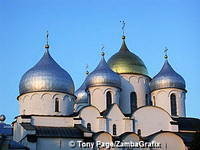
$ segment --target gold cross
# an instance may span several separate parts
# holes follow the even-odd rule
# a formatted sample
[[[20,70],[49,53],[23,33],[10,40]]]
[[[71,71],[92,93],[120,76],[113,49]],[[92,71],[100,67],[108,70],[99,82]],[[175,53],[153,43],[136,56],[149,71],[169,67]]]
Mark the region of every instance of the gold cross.
[[[122,23],[122,27],[123,37],[125,33],[124,29],[125,27],[125,21],[119,21]]]
[[[49,38],[48,40],[49,37],[49,34],[47,30],[46,35],[46,43],[45,48],[48,49],[49,49],[49,43],[48,45],[49,40],[48,42]]]
[[[104,56],[105,54],[103,50],[104,49],[104,45],[102,43],[101,51],[101,55]]]
[[[87,63],[85,68],[86,70],[86,75],[90,74],[89,73],[88,69],[89,67],[89,65]]]
[[[168,57],[168,53],[167,55],[168,49],[166,46],[164,50],[165,55],[164,58],[167,59]]]

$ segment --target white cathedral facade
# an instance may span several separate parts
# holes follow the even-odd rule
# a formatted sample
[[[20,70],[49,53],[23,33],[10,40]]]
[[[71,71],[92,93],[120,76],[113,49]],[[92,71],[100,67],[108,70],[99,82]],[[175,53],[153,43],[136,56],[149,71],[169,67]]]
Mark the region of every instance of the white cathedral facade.
[[[106,149],[120,149],[173,150],[185,150],[189,149],[190,138],[197,130],[195,126],[191,126],[194,121],[199,122],[199,119],[191,118],[186,117],[185,103],[187,90],[184,79],[172,68],[166,56],[164,64],[161,70],[155,77],[151,78],[148,74],[147,68],[141,59],[127,48],[125,41],[125,37],[123,35],[121,49],[106,62],[103,52],[99,63],[95,70],[90,73],[88,72],[85,80],[79,89],[75,91],[74,83],[70,75],[56,63],[49,53],[49,44],[45,46],[46,50],[40,61],[23,75],[20,82],[18,99],[19,105],[19,114],[13,123],[13,140],[23,145],[30,150],[51,150]],[[114,143],[115,141],[126,142],[124,143],[144,141],[149,144],[155,142],[160,145],[157,148],[148,146],[130,147],[105,147],[104,143]],[[100,141],[103,143],[96,143]]]

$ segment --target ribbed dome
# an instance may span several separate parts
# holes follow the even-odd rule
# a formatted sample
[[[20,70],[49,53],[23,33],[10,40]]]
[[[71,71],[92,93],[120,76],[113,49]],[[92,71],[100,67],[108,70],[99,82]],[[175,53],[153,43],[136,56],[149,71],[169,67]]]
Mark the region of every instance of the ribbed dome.
[[[65,93],[74,94],[74,84],[72,79],[70,75],[63,69],[58,65],[50,55],[47,48],[43,56],[37,64],[32,68],[25,73],[22,77],[20,82],[19,89],[20,95],[31,92],[40,92],[44,91],[57,92],[61,92]]]
[[[85,92],[86,88],[86,82],[85,80],[78,90],[76,90],[75,94],[76,98],[77,96],[76,103],[88,103],[88,95],[86,91]]]
[[[165,88],[176,88],[185,90],[185,82],[182,76],[181,76],[177,73],[176,73],[169,63],[168,60],[166,60],[160,72],[154,77],[150,83],[151,92],[152,91],[157,90]]]
[[[146,67],[142,60],[136,55],[128,50],[127,45],[126,47],[125,39],[123,39],[123,42],[121,47],[119,51],[115,54],[108,60],[108,64],[113,71],[119,73],[133,73],[137,74],[148,75],[148,72]]]
[[[89,74],[86,80],[86,88],[90,87],[91,86],[96,86],[101,85],[110,86],[119,87],[120,89],[121,83],[121,79],[119,75],[111,70],[105,60],[103,56],[100,62],[94,71]]]

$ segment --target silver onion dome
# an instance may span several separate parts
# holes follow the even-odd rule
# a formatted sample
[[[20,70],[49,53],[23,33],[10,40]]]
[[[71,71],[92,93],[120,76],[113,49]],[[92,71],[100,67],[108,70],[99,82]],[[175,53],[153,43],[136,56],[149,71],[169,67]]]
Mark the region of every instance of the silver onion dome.
[[[182,76],[175,72],[174,70],[169,63],[168,60],[165,60],[165,62],[160,72],[154,77],[150,83],[150,85],[151,91],[152,91],[165,88],[176,88],[185,90],[185,81]]]
[[[56,92],[61,92],[70,94],[74,94],[74,84],[72,79],[70,75],[65,70],[60,67],[50,55],[48,49],[50,47],[46,47],[45,46],[46,50],[43,56],[38,63],[24,74],[21,79],[19,87],[19,91],[20,95],[31,92],[39,92],[43,91]]]
[[[0,122],[2,122],[6,120],[6,119],[5,115],[1,114],[0,117]]]
[[[75,95],[77,98],[76,99],[76,103],[88,103],[88,95],[86,91],[86,81],[84,81],[82,85],[81,85],[79,89],[76,90]]]
[[[121,80],[120,76],[116,73],[112,71],[106,62],[103,56],[105,55],[103,53],[102,56],[101,60],[95,70],[89,74],[86,80],[86,88],[93,86],[101,86],[99,85],[111,86],[120,88],[121,84]]]

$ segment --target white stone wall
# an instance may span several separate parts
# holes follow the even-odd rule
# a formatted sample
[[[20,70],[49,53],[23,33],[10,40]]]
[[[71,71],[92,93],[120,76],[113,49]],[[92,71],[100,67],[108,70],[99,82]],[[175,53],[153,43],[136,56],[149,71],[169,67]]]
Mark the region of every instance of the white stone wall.
[[[19,101],[19,110],[21,115],[62,115],[69,115],[73,113],[74,100],[74,96],[68,95],[63,93],[53,92],[35,92],[33,93],[29,93],[21,95],[18,99]],[[59,101],[59,112],[55,112],[55,100],[58,99]]]
[[[97,118],[99,122],[99,131],[106,131],[106,118],[104,117],[99,117]]]
[[[100,112],[104,111],[105,109],[106,111],[106,92],[110,91],[112,95],[112,103],[120,104],[119,103],[120,89],[113,87],[103,86],[100,86],[96,87],[91,87],[89,88],[89,92],[91,96],[90,101],[91,105],[94,106],[99,109]]]
[[[185,91],[178,89],[172,88],[168,88],[166,89],[162,89],[153,91],[151,94],[153,105],[156,106],[163,108],[165,110],[170,114],[171,114],[171,105],[170,96],[173,92],[176,96],[176,100],[177,112],[177,116],[184,117],[186,116],[185,105],[185,95],[186,95]]]
[[[25,133],[24,135],[24,130],[22,126],[16,121],[13,125],[13,140],[15,141],[19,141],[23,138],[21,137],[24,137]]]
[[[74,121],[73,117],[64,117],[48,116],[33,116],[31,120],[31,124],[35,126],[41,126],[56,127],[73,127],[74,125]]]
[[[150,106],[146,106],[140,108],[133,113],[132,117],[134,120],[135,124],[135,128],[136,134],[139,129],[141,130],[141,135],[144,136],[148,136],[155,133],[161,131],[159,130],[166,131],[171,131],[178,132],[178,126],[173,125],[172,126],[170,122],[173,121],[169,114],[163,109],[158,107]]]
[[[77,143],[77,141],[82,141],[82,139],[68,138],[38,138],[37,146],[37,150],[69,150],[71,149],[76,150],[80,150],[80,148]],[[73,141],[76,143],[76,146],[72,148],[72,146],[71,148],[69,142]]]
[[[92,131],[96,132],[105,131],[113,135],[113,127],[114,123],[116,126],[117,136],[118,136],[125,132],[133,132],[133,120],[129,118],[124,116],[119,107],[117,104],[115,104],[108,113],[107,115],[103,117],[101,116],[99,111],[96,107],[92,106],[88,106],[84,108],[80,111],[80,118],[82,118],[82,125],[86,127],[87,127],[87,123],[90,123]]]
[[[145,95],[148,94],[149,94],[149,81],[150,79],[146,76],[141,75],[127,74],[121,74],[122,78],[121,83],[122,89],[120,99],[120,107],[125,114],[129,114],[131,113],[130,102],[130,93],[132,92],[136,92],[137,98],[137,107],[145,106],[146,104],[146,99]]]
[[[116,127],[116,132],[117,130],[116,134],[117,136],[120,135],[125,132],[125,117],[122,113],[117,105],[117,104],[113,106],[109,113],[106,117],[106,122],[107,132],[109,132],[112,136],[113,134],[113,126],[115,123]]]
[[[97,118],[101,117],[100,116],[100,113],[98,109],[93,106],[88,106],[86,107],[81,110],[80,109],[80,113],[79,115],[81,119],[82,117],[82,125],[86,127],[87,127],[87,124],[90,123],[91,125],[91,130],[95,132],[98,132],[99,130],[99,122]]]

